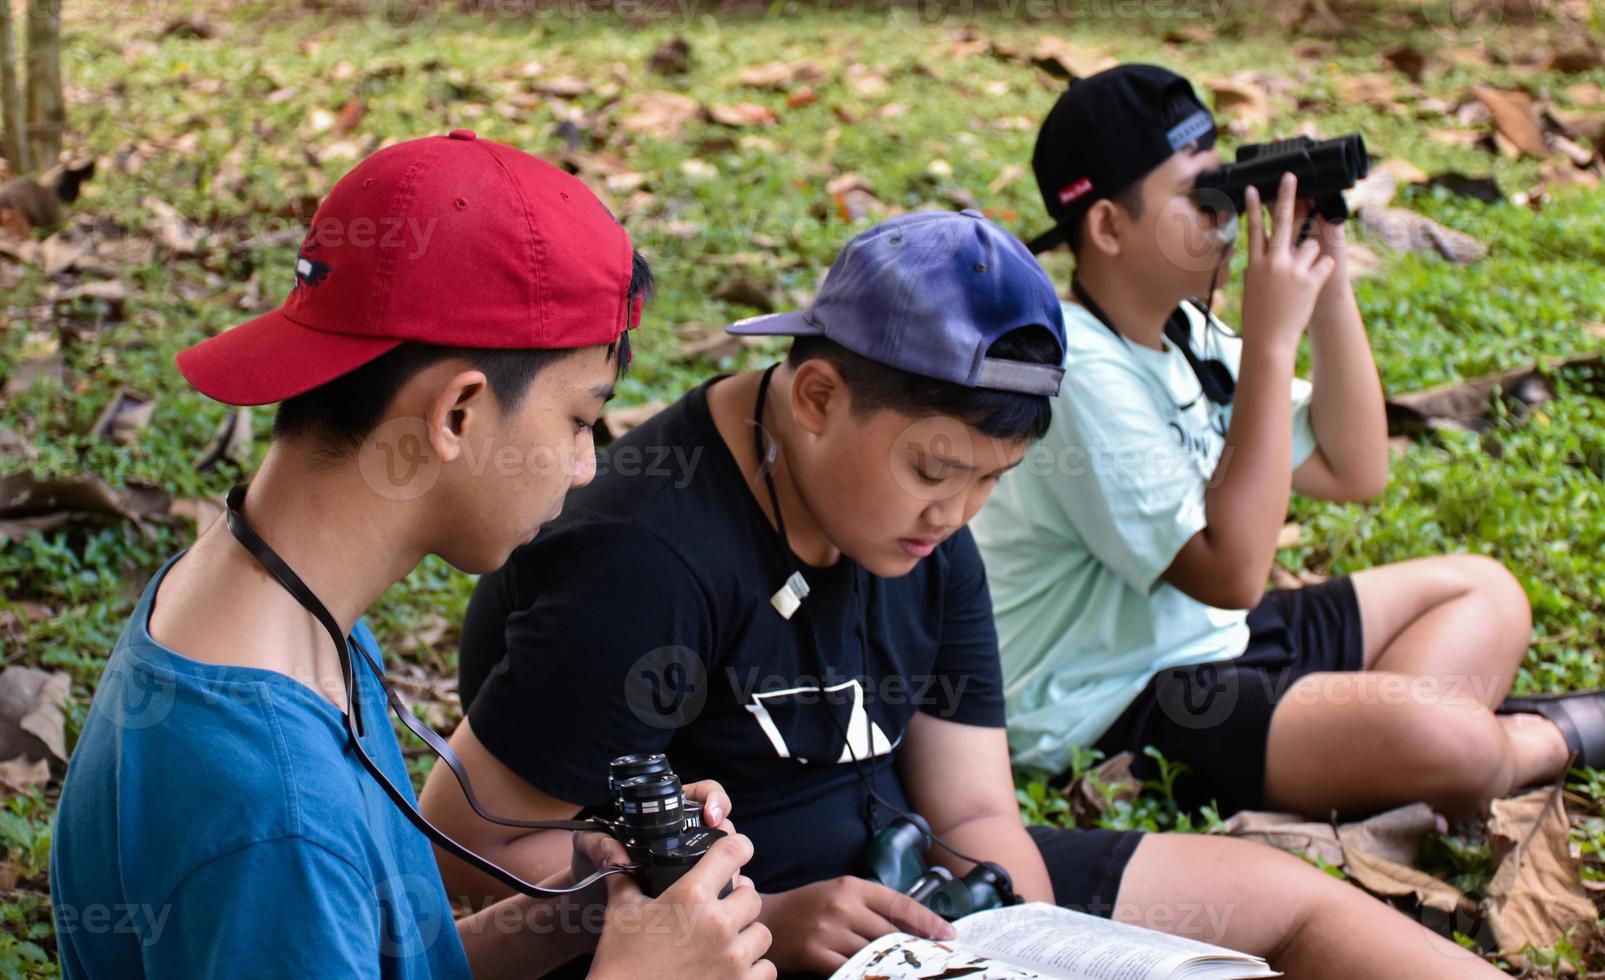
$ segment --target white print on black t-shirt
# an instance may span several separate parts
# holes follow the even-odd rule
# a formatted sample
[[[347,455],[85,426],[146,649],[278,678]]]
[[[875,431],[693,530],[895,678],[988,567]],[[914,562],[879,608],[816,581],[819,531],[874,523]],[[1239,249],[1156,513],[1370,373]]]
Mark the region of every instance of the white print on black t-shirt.
[[[847,728],[847,740],[835,762],[842,764],[890,753],[895,745],[878,725],[869,720],[865,707],[864,688],[856,679],[839,684],[822,688],[816,685],[762,693],[753,692],[745,708],[755,719],[780,758],[794,758],[800,763],[807,764],[809,759],[794,755],[770,712],[768,705],[790,700],[816,705],[824,701],[825,707],[813,710],[829,710],[829,694],[851,689],[852,703]]]

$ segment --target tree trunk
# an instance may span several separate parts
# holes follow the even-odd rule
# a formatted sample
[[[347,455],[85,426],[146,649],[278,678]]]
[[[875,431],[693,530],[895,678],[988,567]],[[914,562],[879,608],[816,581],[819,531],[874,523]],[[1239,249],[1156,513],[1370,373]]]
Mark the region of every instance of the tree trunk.
[[[23,105],[17,82],[11,0],[0,0],[0,151],[15,176],[31,170],[26,154],[27,143],[23,123]]]
[[[48,169],[58,161],[65,124],[65,108],[61,75],[60,0],[27,0],[27,97],[28,157],[33,166],[41,170]]]

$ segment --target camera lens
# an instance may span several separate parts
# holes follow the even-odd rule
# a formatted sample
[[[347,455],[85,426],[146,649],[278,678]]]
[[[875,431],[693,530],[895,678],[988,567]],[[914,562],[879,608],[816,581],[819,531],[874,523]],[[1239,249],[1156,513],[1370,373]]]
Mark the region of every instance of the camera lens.
[[[682,832],[684,796],[679,778],[670,772],[632,777],[618,786],[618,801],[620,817],[626,829],[633,838],[644,841],[675,836]]]
[[[617,757],[610,764],[610,789],[616,793],[621,784],[627,780],[639,776],[672,773],[664,753],[639,753]]]

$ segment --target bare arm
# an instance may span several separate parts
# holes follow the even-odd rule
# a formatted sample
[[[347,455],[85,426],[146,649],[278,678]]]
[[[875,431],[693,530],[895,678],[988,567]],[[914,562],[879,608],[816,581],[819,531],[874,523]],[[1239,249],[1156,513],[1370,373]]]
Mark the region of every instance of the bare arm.
[[[1244,289],[1243,344],[1237,391],[1223,453],[1205,495],[1206,527],[1186,542],[1162,578],[1200,602],[1223,608],[1249,608],[1258,603],[1274,556],[1276,538],[1284,521],[1291,487],[1291,387],[1298,342],[1309,320],[1318,292],[1332,271],[1333,259],[1319,254],[1319,246],[1311,240],[1296,248],[1292,244],[1296,186],[1290,175],[1285,177],[1275,206],[1274,229],[1266,236],[1257,196],[1250,188],[1246,217],[1249,257]]]
[[[1039,852],[1024,826],[1015,792],[1005,730],[947,721],[922,712],[914,715],[898,753],[899,771],[914,809],[928,820],[934,833],[968,855],[1001,865],[1011,876],[1016,892],[1028,901],[1054,901],[1048,873]],[[935,847],[930,859],[961,876],[974,866]]]
[[[1365,500],[1380,494],[1386,486],[1389,470],[1384,396],[1366,332],[1346,268],[1346,247],[1343,227],[1319,220],[1316,226],[1323,253],[1334,258],[1334,270],[1319,296],[1309,325],[1312,359],[1312,385],[1311,420],[1319,447],[1293,474],[1293,488],[1304,495],[1331,500]]]

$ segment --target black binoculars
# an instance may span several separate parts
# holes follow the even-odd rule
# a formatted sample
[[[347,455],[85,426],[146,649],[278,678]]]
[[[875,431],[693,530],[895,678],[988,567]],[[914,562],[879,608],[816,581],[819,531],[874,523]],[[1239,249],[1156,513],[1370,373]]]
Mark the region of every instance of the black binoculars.
[[[725,832],[704,827],[701,804],[686,799],[681,783],[662,753],[624,755],[610,762],[611,817],[602,813],[597,821],[625,847],[636,870],[632,872],[646,896],[657,897],[684,875]]]
[[[961,878],[941,866],[927,866],[925,856],[932,846],[933,838],[928,824],[916,815],[911,818],[899,818],[875,835],[866,847],[865,859],[870,871],[869,878],[906,895],[950,921],[978,911],[1019,904],[1020,900],[1013,891],[1012,880],[1002,866],[989,862],[981,862]]]
[[[1283,174],[1291,172],[1296,177],[1299,197],[1313,199],[1315,210],[1330,223],[1340,223],[1350,215],[1342,193],[1368,174],[1369,160],[1362,135],[1354,133],[1326,140],[1317,140],[1303,136],[1271,142],[1244,145],[1238,149],[1235,162],[1198,175],[1193,193],[1200,206],[1210,208],[1211,191],[1224,196],[1240,214],[1245,210],[1244,194],[1248,187],[1256,187],[1262,202],[1274,201]]]

